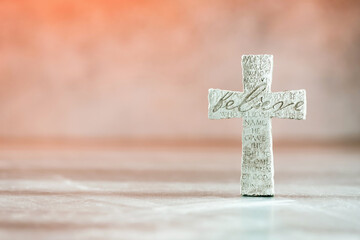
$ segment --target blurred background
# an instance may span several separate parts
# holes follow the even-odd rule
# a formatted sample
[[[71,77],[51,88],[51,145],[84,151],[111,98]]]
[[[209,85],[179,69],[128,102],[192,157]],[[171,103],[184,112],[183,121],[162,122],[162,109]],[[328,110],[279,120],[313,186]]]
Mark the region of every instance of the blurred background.
[[[123,0],[0,0],[0,240],[44,239],[232,239],[236,236],[254,239],[293,239],[296,235],[303,239],[358,239],[360,229],[360,1],[336,0]],[[208,88],[215,88],[242,91],[241,58],[243,54],[274,54],[273,91],[307,89],[307,119],[303,121],[273,119],[276,198],[239,198],[242,119],[208,120]]]
[[[237,141],[241,140],[241,119],[214,121],[207,118],[207,95],[209,87],[242,91],[241,54],[274,54],[273,91],[306,89],[308,104],[307,121],[273,119],[274,142],[330,142],[359,143],[360,135],[360,67],[360,1],[336,1],[315,0],[293,1],[205,0],[201,1],[185,0],[160,1],[152,0],[121,1],[79,0],[0,0],[0,138],[2,142],[84,142],[103,143],[108,141],[121,143],[186,142],[193,144],[212,142],[216,143]]]

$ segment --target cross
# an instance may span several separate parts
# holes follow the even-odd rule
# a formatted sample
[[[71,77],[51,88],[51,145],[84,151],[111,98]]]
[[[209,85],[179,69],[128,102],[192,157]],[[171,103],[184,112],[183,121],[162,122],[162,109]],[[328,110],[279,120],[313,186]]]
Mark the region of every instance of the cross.
[[[240,188],[241,194],[245,196],[274,196],[274,173],[272,144],[271,123],[271,118],[275,117],[280,118],[302,120],[306,118],[306,94],[305,90],[298,90],[279,92],[271,92],[271,87],[273,63],[273,55],[242,55],[242,67],[244,92],[231,91],[216,89],[209,89],[209,96],[208,115],[210,119],[243,118],[242,149]]]

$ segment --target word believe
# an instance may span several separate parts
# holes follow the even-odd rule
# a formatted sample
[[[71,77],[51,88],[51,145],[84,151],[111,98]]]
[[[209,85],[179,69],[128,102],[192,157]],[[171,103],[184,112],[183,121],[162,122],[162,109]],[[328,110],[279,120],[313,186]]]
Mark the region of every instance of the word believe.
[[[230,110],[236,110],[243,113],[252,110],[257,110],[261,109],[263,111],[270,111],[275,113],[279,111],[283,110],[287,108],[292,108],[296,111],[301,111],[305,101],[300,100],[300,101],[286,103],[282,100],[273,102],[264,99],[264,96],[262,96],[266,89],[266,84],[260,84],[251,91],[250,93],[246,94],[242,101],[238,104],[232,99],[236,92],[227,92],[224,96],[220,98],[218,102],[214,105],[213,112],[214,113],[221,109]],[[271,98],[271,94],[275,93],[266,94]]]

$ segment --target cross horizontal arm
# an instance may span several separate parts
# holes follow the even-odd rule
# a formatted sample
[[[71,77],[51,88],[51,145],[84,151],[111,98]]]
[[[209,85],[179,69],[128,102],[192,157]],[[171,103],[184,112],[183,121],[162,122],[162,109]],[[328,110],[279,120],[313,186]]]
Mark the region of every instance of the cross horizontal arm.
[[[275,117],[280,118],[299,119],[305,119],[306,115],[306,95],[305,90],[297,90],[281,92],[265,92],[266,85],[261,85],[248,92],[242,92],[214,89],[209,89],[209,96],[208,115],[210,119],[223,119],[232,118],[255,117],[270,118]]]

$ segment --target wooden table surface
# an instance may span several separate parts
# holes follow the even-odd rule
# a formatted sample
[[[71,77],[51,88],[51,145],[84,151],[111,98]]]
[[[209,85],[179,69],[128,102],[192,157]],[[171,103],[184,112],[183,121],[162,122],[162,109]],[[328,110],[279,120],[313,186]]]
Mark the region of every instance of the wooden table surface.
[[[275,149],[275,184],[276,196],[272,198],[252,198],[239,196],[239,187],[241,150],[234,148],[180,148],[164,149],[158,148],[134,149],[75,149],[27,148],[23,149],[2,147],[0,151],[0,239],[37,239],[167,239],[336,239],[360,239],[360,149],[356,147],[348,148],[288,148]]]

